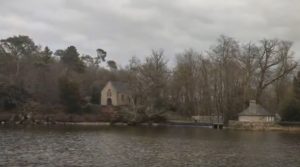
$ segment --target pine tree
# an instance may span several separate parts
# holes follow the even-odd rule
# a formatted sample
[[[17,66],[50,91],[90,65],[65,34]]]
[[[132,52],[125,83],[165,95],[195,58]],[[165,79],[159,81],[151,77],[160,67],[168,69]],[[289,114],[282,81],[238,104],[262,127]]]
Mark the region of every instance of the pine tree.
[[[60,78],[59,82],[60,96],[62,103],[63,104],[64,104],[69,112],[74,112],[72,113],[80,112],[81,110],[81,98],[79,90],[79,86],[77,82],[72,81],[66,77],[62,77],[64,78]]]

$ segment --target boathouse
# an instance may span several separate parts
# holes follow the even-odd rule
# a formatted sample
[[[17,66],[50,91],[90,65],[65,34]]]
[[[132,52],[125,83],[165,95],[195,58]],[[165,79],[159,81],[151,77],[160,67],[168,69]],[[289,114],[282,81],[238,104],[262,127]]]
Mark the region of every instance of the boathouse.
[[[245,109],[245,110],[240,113],[239,114],[238,120],[241,122],[274,122],[275,120],[275,115],[271,113],[261,106],[262,105],[257,104],[255,100],[250,100],[249,105],[249,107]]]

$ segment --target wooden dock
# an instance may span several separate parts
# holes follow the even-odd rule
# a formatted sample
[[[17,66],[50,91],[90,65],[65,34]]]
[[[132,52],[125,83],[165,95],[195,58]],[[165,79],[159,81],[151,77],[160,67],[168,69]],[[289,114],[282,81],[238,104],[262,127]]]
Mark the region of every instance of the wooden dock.
[[[212,126],[214,129],[223,129],[224,126],[223,123],[213,123]]]

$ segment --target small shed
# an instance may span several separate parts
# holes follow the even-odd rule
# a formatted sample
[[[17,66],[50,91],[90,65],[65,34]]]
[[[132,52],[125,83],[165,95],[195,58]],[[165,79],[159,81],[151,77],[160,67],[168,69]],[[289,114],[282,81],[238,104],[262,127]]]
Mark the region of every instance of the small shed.
[[[261,106],[262,105],[257,104],[255,100],[250,100],[249,107],[240,113],[239,114],[238,120],[241,122],[274,122],[275,120],[275,115],[271,113]]]

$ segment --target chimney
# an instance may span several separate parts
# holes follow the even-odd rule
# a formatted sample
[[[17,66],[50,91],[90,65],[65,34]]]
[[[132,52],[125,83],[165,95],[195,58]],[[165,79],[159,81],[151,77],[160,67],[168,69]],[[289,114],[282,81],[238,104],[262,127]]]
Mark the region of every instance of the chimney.
[[[249,107],[252,108],[256,106],[256,100],[250,100],[249,103]]]

